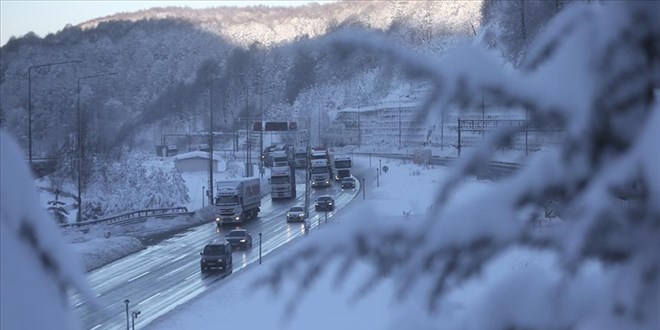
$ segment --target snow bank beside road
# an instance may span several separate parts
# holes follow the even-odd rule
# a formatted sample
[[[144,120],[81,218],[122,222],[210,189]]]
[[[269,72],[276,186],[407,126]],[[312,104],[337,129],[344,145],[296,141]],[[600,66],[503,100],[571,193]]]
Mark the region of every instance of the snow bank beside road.
[[[86,271],[89,271],[103,266],[107,264],[143,249],[144,245],[137,238],[128,236],[107,237],[97,237],[78,243],[70,244],[71,248],[78,254]]]

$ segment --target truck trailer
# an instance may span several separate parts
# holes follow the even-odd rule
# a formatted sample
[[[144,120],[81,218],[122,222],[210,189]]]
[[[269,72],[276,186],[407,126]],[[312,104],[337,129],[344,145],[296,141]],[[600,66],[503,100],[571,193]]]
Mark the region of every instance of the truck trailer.
[[[240,224],[253,218],[256,218],[260,209],[261,203],[260,182],[258,178],[245,178],[225,181],[216,181],[216,194],[214,202],[216,216],[215,221],[218,226],[229,224]]]
[[[280,166],[271,168],[271,176],[270,180],[271,188],[271,196],[272,200],[281,199],[296,199],[296,193],[295,169],[292,165],[287,165],[285,166]]]

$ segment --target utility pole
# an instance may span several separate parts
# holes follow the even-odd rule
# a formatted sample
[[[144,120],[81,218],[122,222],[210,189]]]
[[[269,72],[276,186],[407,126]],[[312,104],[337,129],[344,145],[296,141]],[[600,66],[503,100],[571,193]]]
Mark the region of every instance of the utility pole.
[[[213,205],[213,179],[214,181],[213,174],[214,170],[213,165],[214,146],[213,141],[214,141],[213,134],[213,81],[219,78],[210,78],[210,98],[209,131],[209,176],[209,181],[208,185],[209,189],[209,193],[207,197],[209,200],[208,206]]]
[[[360,108],[359,104],[357,110],[358,124],[358,147],[361,147],[361,119],[360,112]]]
[[[247,84],[246,85],[244,80],[244,84],[246,92],[246,152],[247,166],[246,168],[247,172],[246,177],[250,177],[252,176],[251,172],[250,145],[250,135],[249,126],[250,122],[249,105],[249,100]]]

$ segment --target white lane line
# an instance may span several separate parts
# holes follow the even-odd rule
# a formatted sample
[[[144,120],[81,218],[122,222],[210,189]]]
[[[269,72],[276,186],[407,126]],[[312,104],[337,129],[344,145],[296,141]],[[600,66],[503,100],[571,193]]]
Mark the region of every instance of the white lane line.
[[[183,254],[169,261],[172,262],[177,261],[187,256],[188,255]]]
[[[184,268],[188,268],[190,266],[187,264],[182,266],[181,266],[157,278],[157,280],[158,280],[162,279],[170,275],[179,271]]]
[[[137,304],[138,305],[145,303],[151,300],[160,295],[161,295],[161,292],[159,292],[155,294],[144,300]]]
[[[78,303],[74,306],[76,308],[84,304],[86,302],[82,301]]]
[[[148,271],[146,272],[145,272],[130,279],[127,281],[129,282],[133,281],[148,274],[150,272]]]
[[[90,330],[94,330],[99,328],[103,325],[101,324],[99,324],[97,325],[90,329]]]
[[[185,278],[184,280],[188,280],[199,275],[200,272],[195,272],[197,273],[194,273],[191,275]]]

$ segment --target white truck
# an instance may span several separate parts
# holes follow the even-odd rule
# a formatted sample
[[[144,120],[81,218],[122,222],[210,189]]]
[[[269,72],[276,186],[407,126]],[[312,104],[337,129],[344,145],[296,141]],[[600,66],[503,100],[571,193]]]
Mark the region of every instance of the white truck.
[[[225,181],[216,181],[216,194],[214,203],[216,216],[215,221],[218,226],[229,224],[240,224],[246,221],[257,217],[261,204],[260,182],[258,178],[245,178]]]
[[[287,166],[291,165],[292,161],[290,154],[283,150],[276,150],[278,151],[273,151],[271,155],[272,157],[272,161],[273,167],[280,167]]]
[[[295,167],[300,168],[306,168],[307,166],[307,162],[308,154],[306,148],[299,147],[295,147],[297,148],[294,148],[294,157]]]
[[[351,160],[350,156],[346,155],[336,154],[330,154],[331,164],[331,170],[333,178],[338,181],[345,177],[350,177],[351,175],[352,160]]]
[[[323,159],[311,159],[310,162],[310,178],[312,187],[325,187],[330,186],[330,173],[328,167],[327,160]]]
[[[272,200],[281,199],[296,199],[296,193],[295,170],[293,166],[288,165],[286,166],[280,166],[271,168],[271,176],[270,180],[271,188],[271,196]]]

